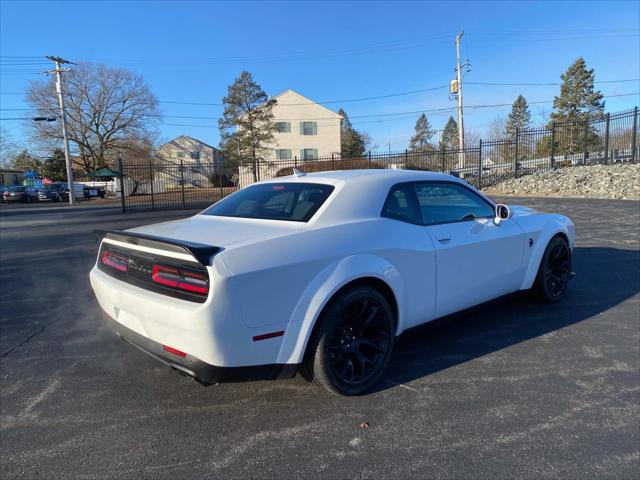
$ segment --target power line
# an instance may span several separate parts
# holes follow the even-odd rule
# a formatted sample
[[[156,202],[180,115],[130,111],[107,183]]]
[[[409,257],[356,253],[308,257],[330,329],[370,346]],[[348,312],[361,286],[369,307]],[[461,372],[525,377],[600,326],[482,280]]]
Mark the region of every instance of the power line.
[[[559,86],[563,84],[559,82],[539,83],[504,83],[482,82],[466,82],[467,85],[495,86]],[[640,81],[640,78],[636,78],[632,79],[610,80],[597,81],[592,82],[598,84],[622,83],[629,82]]]
[[[449,88],[449,84],[445,84],[439,86],[403,92],[367,97],[356,98],[337,100],[330,100],[314,102],[299,103],[283,105],[278,106],[300,106],[318,104],[325,105],[329,104],[346,103],[379,99],[413,94],[439,90]],[[491,85],[510,86],[508,85],[523,86],[545,85],[552,86],[561,85],[561,83],[500,83],[478,82],[464,82],[468,85]],[[223,106],[224,104],[220,103],[177,101],[159,101],[159,103],[183,105],[208,106]],[[640,77],[635,79],[610,80],[596,81],[593,83],[620,83],[636,81],[640,81]]]
[[[348,116],[350,119],[365,118],[388,117],[397,117],[405,115],[412,115],[424,113],[437,113],[448,112],[457,110],[457,107],[441,107],[443,108],[428,109],[400,112],[389,112],[373,114]],[[141,115],[148,117],[161,117],[168,118],[191,119],[218,121],[220,117],[176,116],[178,115]],[[472,105],[465,105],[465,109],[480,109],[489,108],[512,107],[512,102],[507,103],[486,104]],[[638,92],[608,95],[603,96],[603,98],[614,98],[640,95],[640,91]],[[529,101],[527,105],[545,104],[552,103],[554,100],[546,100],[542,101]],[[305,117],[305,119],[312,120],[334,120],[334,117],[323,117],[311,118]],[[0,118],[0,120],[29,120],[29,117],[15,117],[13,118]],[[301,118],[280,118],[277,120],[290,121],[297,121]],[[51,109],[42,109],[45,111]]]

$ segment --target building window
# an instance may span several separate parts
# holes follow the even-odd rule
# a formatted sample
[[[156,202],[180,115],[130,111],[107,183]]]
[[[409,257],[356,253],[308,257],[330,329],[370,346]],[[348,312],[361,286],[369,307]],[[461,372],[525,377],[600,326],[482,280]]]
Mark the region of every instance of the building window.
[[[303,135],[317,135],[317,122],[300,122],[300,134]]]
[[[185,156],[183,151],[178,151],[177,153],[177,157],[180,158],[184,158],[184,156]]]
[[[309,148],[311,149],[301,149],[300,151],[300,155],[303,160],[317,160],[318,158],[318,150],[314,148]]]
[[[199,160],[200,158],[200,152],[198,151],[194,151],[190,152],[190,158],[194,160]]]
[[[291,126],[290,122],[277,122],[275,123],[276,131],[279,133],[290,133],[291,131]]]
[[[292,153],[291,149],[275,149],[276,159],[281,160],[290,160],[292,157]]]

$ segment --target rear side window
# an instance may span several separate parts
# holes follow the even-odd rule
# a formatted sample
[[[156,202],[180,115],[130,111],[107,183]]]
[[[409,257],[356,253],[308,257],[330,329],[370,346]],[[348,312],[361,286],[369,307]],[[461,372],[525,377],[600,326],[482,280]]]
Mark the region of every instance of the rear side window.
[[[416,224],[421,224],[421,220],[413,198],[414,193],[412,185],[408,184],[393,186],[388,195],[383,208],[382,216],[385,217]]]
[[[204,212],[205,215],[292,221],[307,222],[323,204],[334,189],[331,185],[322,184],[285,182],[278,184],[274,183],[249,186],[219,201]]]

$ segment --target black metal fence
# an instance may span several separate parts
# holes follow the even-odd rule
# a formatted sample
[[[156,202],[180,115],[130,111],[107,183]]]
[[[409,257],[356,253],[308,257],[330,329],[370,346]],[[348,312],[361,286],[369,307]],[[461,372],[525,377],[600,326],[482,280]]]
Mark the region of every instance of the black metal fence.
[[[292,174],[293,167],[308,173],[324,171],[368,168],[425,170],[444,172],[463,178],[478,188],[487,188],[505,180],[533,173],[574,166],[626,162],[639,162],[640,148],[638,125],[638,106],[631,110],[604,115],[602,119],[586,122],[571,122],[555,123],[549,128],[516,131],[512,138],[479,141],[478,145],[468,147],[463,150],[430,148],[419,151],[408,150],[382,153],[370,152],[363,157],[347,158],[335,155],[308,160],[297,159],[259,159],[245,162],[233,168],[216,163],[155,161],[146,163],[122,161],[116,166],[120,174],[117,180],[123,210],[189,209],[204,208],[238,189],[255,182]]]

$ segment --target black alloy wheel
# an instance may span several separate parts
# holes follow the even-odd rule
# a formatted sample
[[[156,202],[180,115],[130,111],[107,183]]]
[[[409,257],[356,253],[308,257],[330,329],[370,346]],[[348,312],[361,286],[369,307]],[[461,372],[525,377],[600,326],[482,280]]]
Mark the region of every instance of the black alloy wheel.
[[[310,342],[303,370],[307,377],[334,393],[346,395],[358,395],[366,392],[379,380],[390,359],[395,339],[395,325],[392,311],[385,297],[375,289],[367,287],[357,287],[346,292],[331,302],[323,314],[315,336]]]
[[[549,243],[543,256],[534,287],[534,290],[539,299],[548,303],[553,303],[562,299],[566,294],[571,276],[572,264],[572,260],[571,251],[565,239],[559,236],[555,236]]]
[[[333,326],[328,344],[331,366],[336,376],[343,382],[349,385],[358,385],[366,382],[374,376],[384,363],[385,353],[389,349],[391,333],[388,328],[388,323],[384,309],[375,299],[363,298],[355,301],[345,307],[342,314],[342,321]]]

